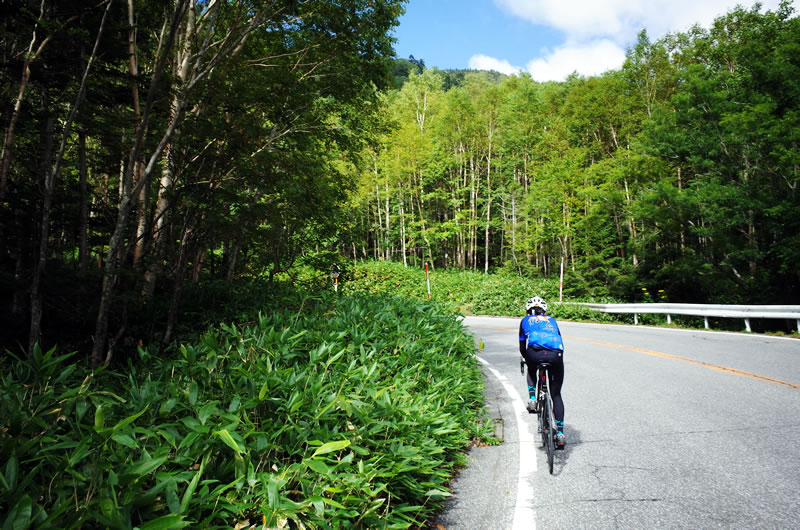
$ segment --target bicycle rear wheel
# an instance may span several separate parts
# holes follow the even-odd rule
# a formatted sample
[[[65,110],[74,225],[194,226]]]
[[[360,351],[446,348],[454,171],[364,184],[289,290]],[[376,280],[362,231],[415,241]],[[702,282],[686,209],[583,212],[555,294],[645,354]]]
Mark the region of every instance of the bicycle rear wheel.
[[[553,413],[552,400],[548,390],[543,406],[544,410],[542,415],[546,418],[542,421],[548,426],[542,429],[542,434],[547,455],[548,466],[550,474],[553,474],[554,464],[555,442],[554,443],[555,431],[555,422]]]
[[[541,410],[539,410],[537,416],[537,432],[541,434],[542,436],[542,441],[544,444],[544,417]]]

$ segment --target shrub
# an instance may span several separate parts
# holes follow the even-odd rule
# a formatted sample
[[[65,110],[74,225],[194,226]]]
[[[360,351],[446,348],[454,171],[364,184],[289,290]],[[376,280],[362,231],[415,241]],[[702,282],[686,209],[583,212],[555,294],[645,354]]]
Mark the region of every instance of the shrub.
[[[305,299],[300,311],[278,310],[261,314],[252,326],[225,325],[204,335],[198,343],[180,345],[173,359],[140,347],[140,362],[130,365],[126,374],[100,370],[86,376],[70,356],[36,350],[30,359],[3,356],[0,390],[0,446],[5,463],[0,472],[0,513],[5,513],[3,527],[81,527],[140,528],[226,527],[238,524],[280,526],[290,521],[308,527],[419,527],[448,495],[446,485],[461,453],[472,438],[486,437],[491,427],[476,419],[483,403],[482,381],[472,342],[457,320],[431,304],[396,297],[355,295],[350,297]]]
[[[548,301],[551,314],[560,319],[612,322],[622,321],[627,316],[601,313],[581,306],[558,303],[559,285],[557,278],[529,278],[506,272],[485,274],[477,271],[445,270],[429,270],[432,299],[450,311],[463,314],[506,316],[517,316],[523,314],[526,300],[535,295],[541,296]],[[424,268],[404,267],[401,263],[371,261],[352,266],[342,280],[340,289],[345,293],[397,294],[420,300],[428,298]],[[603,303],[612,303],[614,299],[606,298],[601,300],[583,299],[567,299],[571,302],[581,301]]]

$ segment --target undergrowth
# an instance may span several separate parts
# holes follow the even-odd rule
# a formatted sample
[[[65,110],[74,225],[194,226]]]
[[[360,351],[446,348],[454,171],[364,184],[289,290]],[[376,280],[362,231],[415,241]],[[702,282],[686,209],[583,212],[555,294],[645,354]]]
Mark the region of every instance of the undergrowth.
[[[427,299],[427,280],[431,282],[431,299],[454,313],[470,315],[517,316],[524,314],[525,301],[532,296],[541,296],[548,301],[550,314],[559,319],[572,320],[589,320],[599,322],[632,322],[632,315],[617,315],[603,313],[569,303],[559,303],[559,283],[557,278],[530,278],[508,273],[485,274],[479,271],[463,270],[429,270],[427,279],[423,268],[405,267],[400,263],[371,261],[342,264],[339,288],[340,292],[400,295],[419,300]],[[306,271],[302,278],[317,290],[328,290],[332,288],[330,280],[324,274]],[[608,298],[576,298],[564,295],[565,302],[613,303],[618,301]]]
[[[86,528],[377,527],[400,528],[423,525],[449,494],[446,486],[469,441],[488,438],[491,428],[482,418],[482,380],[471,340],[455,317],[431,304],[398,297],[357,295],[306,300],[299,312],[279,309],[260,314],[251,326],[224,325],[203,335],[201,339],[160,356],[140,347],[138,360],[122,371],[100,370],[89,373],[72,355],[37,350],[28,358],[2,357],[0,389],[0,511],[4,528]]]

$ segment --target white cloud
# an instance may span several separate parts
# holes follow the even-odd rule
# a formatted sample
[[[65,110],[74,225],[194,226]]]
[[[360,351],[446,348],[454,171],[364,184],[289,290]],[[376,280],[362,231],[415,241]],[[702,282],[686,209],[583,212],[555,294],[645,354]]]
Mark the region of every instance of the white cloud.
[[[493,70],[507,75],[518,74],[527,70],[536,81],[562,81],[570,74],[577,71],[581,75],[588,76],[599,75],[609,70],[619,68],[625,60],[625,52],[623,48],[609,40],[601,39],[594,41],[582,43],[578,42],[565,44],[539,58],[529,61],[526,68],[511,65],[508,61],[480,54],[472,56],[469,60],[468,68],[478,70]]]
[[[575,71],[582,75],[588,76],[599,75],[609,70],[619,68],[625,60],[625,52],[623,48],[608,40],[598,40],[585,43],[568,43],[557,48],[543,57],[531,60],[527,65],[527,70],[536,81],[562,80]]]
[[[482,70],[493,70],[507,75],[516,74],[524,70],[523,68],[511,65],[507,60],[501,60],[481,54],[472,56],[469,60],[468,65],[469,69]]]
[[[585,40],[601,37],[609,39],[621,44],[628,44],[642,28],[646,28],[651,38],[658,38],[669,32],[685,31],[695,23],[708,27],[715,18],[728,12],[739,4],[750,6],[755,0],[570,0],[494,0],[497,5],[514,15],[538,25],[548,26],[562,31],[568,40]],[[762,0],[763,10],[778,8],[780,0]]]
[[[757,0],[513,0],[493,0],[502,9],[536,25],[557,29],[564,34],[564,42],[551,49],[543,50],[540,56],[529,61],[526,69],[537,81],[562,80],[575,71],[584,76],[598,75],[608,70],[620,68],[625,60],[625,48],[633,44],[639,31],[646,29],[652,41],[668,33],[687,31],[694,23],[708,28],[714,19],[725,14],[740,4],[748,6]],[[475,69],[495,70],[508,74],[516,73],[523,69],[513,66],[506,60],[476,54],[469,60],[469,67]],[[780,0],[761,0],[762,11],[778,9]]]

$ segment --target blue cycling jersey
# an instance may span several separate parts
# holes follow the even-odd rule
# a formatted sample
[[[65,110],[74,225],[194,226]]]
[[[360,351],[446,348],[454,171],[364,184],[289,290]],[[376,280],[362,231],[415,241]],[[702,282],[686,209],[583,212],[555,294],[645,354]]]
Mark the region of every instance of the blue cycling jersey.
[[[563,342],[558,325],[555,319],[548,315],[537,315],[533,314],[523,318],[520,325],[520,342],[526,342],[525,346],[532,346],[536,348],[564,351]]]

